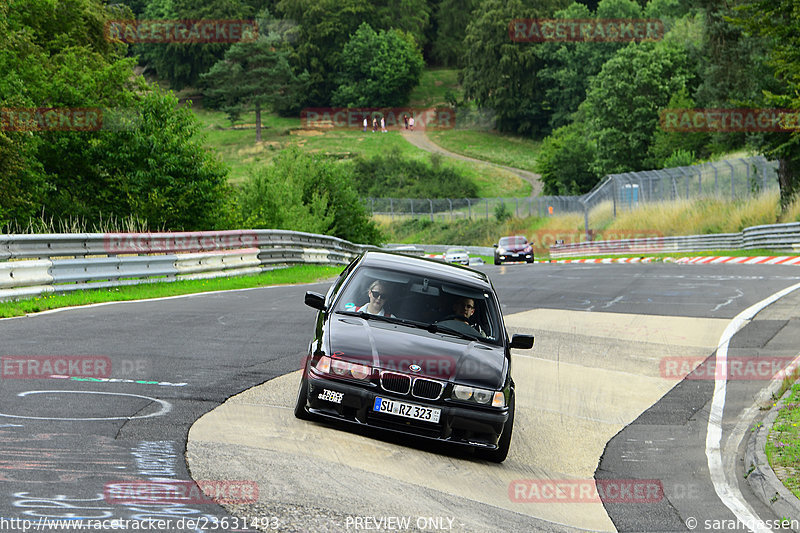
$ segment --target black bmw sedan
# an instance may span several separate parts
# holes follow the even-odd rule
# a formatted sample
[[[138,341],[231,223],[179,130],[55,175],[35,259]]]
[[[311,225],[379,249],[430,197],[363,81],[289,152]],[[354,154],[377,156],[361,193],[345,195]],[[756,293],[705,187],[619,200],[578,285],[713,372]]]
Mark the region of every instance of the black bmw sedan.
[[[304,302],[318,311],[315,333],[305,363],[294,414],[300,419],[333,419],[473,447],[479,457],[501,463],[508,455],[514,419],[514,384],[510,369],[510,348],[529,349],[534,344],[532,335],[507,335],[496,294],[486,274],[475,270],[432,260],[382,252],[367,252],[352,262],[325,295],[307,291]]]

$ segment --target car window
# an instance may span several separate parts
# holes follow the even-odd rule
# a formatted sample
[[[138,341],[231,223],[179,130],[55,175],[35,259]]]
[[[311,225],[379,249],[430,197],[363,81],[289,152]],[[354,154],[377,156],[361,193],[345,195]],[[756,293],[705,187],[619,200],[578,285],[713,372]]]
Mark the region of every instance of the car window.
[[[502,341],[499,310],[494,294],[472,286],[430,276],[418,275],[372,267],[362,267],[357,269],[336,300],[334,312],[368,312],[369,296],[370,287],[379,281],[380,291],[386,293],[383,317],[394,317],[398,322],[407,321],[414,323],[417,327],[441,323],[455,318],[454,305],[461,298],[472,298],[474,305],[474,312],[470,318],[470,324],[475,332],[476,339],[497,345]]]
[[[500,239],[499,245],[507,245],[505,246],[514,245],[522,245],[527,243],[526,238],[522,237],[505,237]]]

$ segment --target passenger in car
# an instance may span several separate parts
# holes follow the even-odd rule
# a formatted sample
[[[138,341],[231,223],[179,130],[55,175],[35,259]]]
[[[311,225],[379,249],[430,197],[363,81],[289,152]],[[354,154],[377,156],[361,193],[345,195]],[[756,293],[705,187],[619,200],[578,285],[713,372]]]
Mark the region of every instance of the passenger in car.
[[[388,298],[388,291],[386,286],[379,280],[374,280],[367,291],[369,300],[367,303],[356,309],[357,312],[364,312],[381,316],[386,316],[394,318],[394,315],[386,312],[386,306]]]
[[[467,324],[477,331],[481,335],[485,336],[485,333],[481,330],[480,326],[471,322],[471,320],[476,310],[476,307],[474,299],[466,297],[461,297],[455,301],[452,307],[454,314],[453,319],[461,321]]]

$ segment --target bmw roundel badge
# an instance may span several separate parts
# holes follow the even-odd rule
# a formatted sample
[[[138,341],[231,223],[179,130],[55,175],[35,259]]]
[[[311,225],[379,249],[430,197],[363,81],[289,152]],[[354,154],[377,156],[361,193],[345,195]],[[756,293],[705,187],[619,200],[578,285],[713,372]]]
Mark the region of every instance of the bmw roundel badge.
[[[411,364],[409,367],[409,369],[413,372],[420,372],[421,370],[421,366],[416,364]]]

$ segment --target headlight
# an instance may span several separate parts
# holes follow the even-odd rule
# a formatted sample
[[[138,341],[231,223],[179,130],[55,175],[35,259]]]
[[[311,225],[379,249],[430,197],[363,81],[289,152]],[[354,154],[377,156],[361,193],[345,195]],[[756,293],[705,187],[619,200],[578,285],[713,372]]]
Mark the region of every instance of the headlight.
[[[318,371],[327,374],[332,374],[338,377],[351,378],[362,380],[367,379],[371,373],[371,367],[364,365],[352,363],[338,359],[332,359],[327,356],[322,356],[315,366]]]
[[[460,385],[455,385],[452,394],[452,398],[462,401],[468,401],[484,405],[490,404],[494,407],[505,407],[505,399],[502,391],[495,391]]]
[[[487,404],[492,397],[492,391],[484,390],[480,389],[476,389],[474,395],[474,399],[477,403],[482,404]]]
[[[497,250],[498,254],[499,254],[503,255],[507,253],[507,252],[504,248],[498,247]]]
[[[317,370],[323,373],[330,373],[331,369],[331,358],[327,356],[322,356],[316,364],[315,367]]]
[[[371,368],[365,365],[352,364],[350,370],[351,375],[356,379],[362,380],[367,378],[371,372]]]
[[[473,388],[459,385],[455,385],[453,391],[453,396],[457,399],[465,401],[470,399],[473,394]]]

